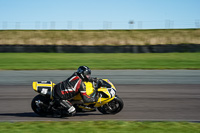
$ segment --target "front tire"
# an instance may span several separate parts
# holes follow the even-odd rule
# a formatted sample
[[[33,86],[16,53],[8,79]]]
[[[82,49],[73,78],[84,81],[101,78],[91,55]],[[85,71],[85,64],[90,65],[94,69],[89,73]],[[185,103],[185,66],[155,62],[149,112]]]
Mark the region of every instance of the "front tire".
[[[44,117],[48,115],[47,109],[49,104],[49,100],[44,96],[40,95],[38,95],[34,97],[32,101],[31,106],[33,111],[40,116]]]
[[[113,100],[106,104],[102,106],[97,108],[101,113],[106,114],[115,114],[119,112],[123,109],[124,104],[122,100],[122,99],[117,96],[115,96],[115,98]]]

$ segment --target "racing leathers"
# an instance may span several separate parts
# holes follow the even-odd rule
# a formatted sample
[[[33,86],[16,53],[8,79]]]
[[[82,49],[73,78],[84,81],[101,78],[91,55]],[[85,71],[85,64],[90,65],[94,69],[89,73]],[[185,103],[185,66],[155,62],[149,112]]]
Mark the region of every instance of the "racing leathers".
[[[55,85],[53,93],[53,96],[55,100],[59,101],[62,106],[67,110],[69,114],[75,114],[75,109],[72,105],[68,100],[72,99],[74,97],[79,94],[80,94],[85,104],[86,103],[91,103],[97,101],[96,92],[95,92],[89,96],[86,93],[86,88],[85,84],[84,84],[82,79],[80,78],[78,73],[76,71],[74,74],[67,79]],[[95,78],[89,78],[88,81],[91,82],[97,82],[97,79]]]

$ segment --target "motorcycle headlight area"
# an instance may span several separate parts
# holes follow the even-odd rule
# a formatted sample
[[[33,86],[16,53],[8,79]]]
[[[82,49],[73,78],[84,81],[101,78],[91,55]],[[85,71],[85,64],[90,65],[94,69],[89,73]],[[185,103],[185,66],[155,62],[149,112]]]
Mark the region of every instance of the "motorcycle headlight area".
[[[111,98],[115,96],[116,94],[116,90],[113,88],[107,88],[108,91],[111,97]]]

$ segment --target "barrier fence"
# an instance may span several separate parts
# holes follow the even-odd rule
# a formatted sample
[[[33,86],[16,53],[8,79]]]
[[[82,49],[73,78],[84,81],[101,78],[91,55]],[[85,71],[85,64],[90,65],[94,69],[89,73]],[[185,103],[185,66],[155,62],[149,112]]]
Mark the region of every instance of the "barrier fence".
[[[56,53],[159,53],[178,52],[200,52],[200,44],[183,44],[175,45],[172,44],[168,45],[142,45],[144,46],[139,45],[135,45],[115,46],[85,46],[65,45],[0,45],[0,51],[1,53],[10,52],[21,52],[26,53],[37,52]]]
[[[173,29],[192,28],[200,28],[200,20],[165,20],[145,21],[139,21],[132,20],[128,21],[33,21],[28,21],[24,22],[16,21],[0,21],[0,30],[9,30],[13,29],[18,30],[22,29],[33,30],[53,30],[51,29],[58,30],[60,29],[65,30],[81,30],[110,29]]]

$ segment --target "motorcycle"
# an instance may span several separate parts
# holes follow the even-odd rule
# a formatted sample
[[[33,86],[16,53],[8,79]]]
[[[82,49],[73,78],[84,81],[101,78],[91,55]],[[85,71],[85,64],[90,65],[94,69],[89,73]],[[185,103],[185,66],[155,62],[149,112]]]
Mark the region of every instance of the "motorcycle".
[[[107,79],[102,79],[105,86],[98,87],[97,92],[98,98],[97,102],[89,103],[83,103],[83,101],[79,93],[78,95],[77,95],[71,99],[67,100],[75,107],[77,112],[96,111],[96,109],[103,114],[115,114],[120,112],[123,108],[124,104],[121,98],[116,95],[116,89],[114,85]],[[38,81],[40,82],[35,81],[32,85],[34,90],[39,93],[38,95],[33,98],[31,105],[33,111],[40,116],[53,116],[57,114],[61,114],[58,116],[62,117],[65,117],[70,116],[60,104],[56,104],[52,95],[54,90],[55,83],[51,81]],[[94,83],[88,82],[84,82],[84,83],[86,87],[86,91],[87,95],[91,94],[95,91],[95,87]]]

